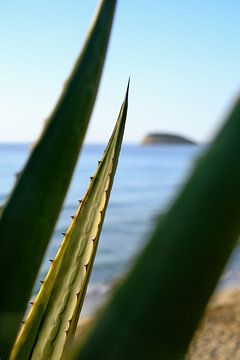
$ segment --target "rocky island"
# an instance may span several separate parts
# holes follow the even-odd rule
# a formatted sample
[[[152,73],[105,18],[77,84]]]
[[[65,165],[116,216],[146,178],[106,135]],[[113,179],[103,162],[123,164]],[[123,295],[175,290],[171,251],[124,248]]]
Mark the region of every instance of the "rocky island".
[[[146,135],[142,141],[142,145],[171,145],[175,144],[178,145],[185,144],[189,144],[193,145],[196,144],[195,142],[185,137],[173,134],[163,133],[152,133],[147,135]]]

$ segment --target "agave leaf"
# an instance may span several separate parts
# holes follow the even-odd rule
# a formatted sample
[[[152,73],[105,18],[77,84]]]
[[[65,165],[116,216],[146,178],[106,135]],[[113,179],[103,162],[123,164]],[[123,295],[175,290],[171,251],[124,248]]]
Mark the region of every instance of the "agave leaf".
[[[148,244],[124,283],[118,290],[87,339],[73,356],[74,359],[89,360],[98,359],[100,354],[102,359],[149,359],[149,353],[152,359],[174,360],[183,359],[188,346],[205,308],[227,261],[238,239],[240,231],[240,163],[239,159],[240,149],[240,102],[239,100],[228,118],[227,122],[210,147],[197,163],[195,168],[182,192],[169,209],[165,216],[160,218]]]
[[[0,237],[1,241],[0,256],[0,280],[1,286],[0,309],[0,338],[2,357],[6,358],[16,335],[40,265],[59,213],[75,166],[80,148],[83,141],[95,99],[100,79],[110,33],[116,0],[103,0],[79,58],[60,98],[52,114],[47,122],[42,135],[35,147],[2,214],[0,221]]]
[[[102,159],[82,201],[64,238],[61,246],[44,281],[39,293],[36,298],[26,321],[22,328],[12,352],[11,359],[28,359],[31,354],[31,359],[60,359],[68,340],[68,346],[74,335],[90,275],[108,202],[120,152],[127,112],[128,90],[114,130]]]

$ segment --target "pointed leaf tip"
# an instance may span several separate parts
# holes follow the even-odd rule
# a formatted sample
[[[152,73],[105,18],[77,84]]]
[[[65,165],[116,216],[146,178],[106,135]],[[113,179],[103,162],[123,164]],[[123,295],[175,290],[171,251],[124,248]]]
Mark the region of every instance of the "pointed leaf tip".
[[[130,77],[129,77],[126,91],[125,98],[126,103],[128,101],[128,97],[130,84]]]

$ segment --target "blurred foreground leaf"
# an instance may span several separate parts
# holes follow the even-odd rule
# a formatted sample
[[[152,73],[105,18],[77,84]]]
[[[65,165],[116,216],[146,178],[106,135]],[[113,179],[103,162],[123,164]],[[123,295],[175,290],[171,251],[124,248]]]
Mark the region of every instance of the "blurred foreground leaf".
[[[226,123],[208,150],[197,163],[195,168],[186,185],[176,200],[166,213],[158,222],[148,244],[124,283],[117,291],[96,324],[93,330],[74,355],[74,359],[88,360],[99,359],[109,360],[116,359],[153,359],[176,360],[183,359],[191,339],[204,311],[206,305],[214,289],[228,259],[237,241],[240,231],[240,104],[239,100],[228,118]]]
[[[96,18],[90,31],[80,56],[60,98],[52,114],[47,122],[41,138],[35,146],[27,163],[0,218],[0,281],[1,285],[0,308],[0,339],[1,355],[3,359],[7,358],[21,322],[40,265],[59,213],[72,175],[85,134],[97,92],[110,34],[116,0],[103,0]]]

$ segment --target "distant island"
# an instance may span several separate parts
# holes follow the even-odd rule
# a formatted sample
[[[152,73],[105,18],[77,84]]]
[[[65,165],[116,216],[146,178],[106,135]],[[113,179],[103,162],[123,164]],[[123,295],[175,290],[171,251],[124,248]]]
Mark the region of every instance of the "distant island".
[[[145,136],[141,143],[143,145],[159,145],[174,144],[178,145],[183,144],[189,144],[193,145],[196,144],[195,142],[185,137],[173,134],[163,133],[152,133]]]

